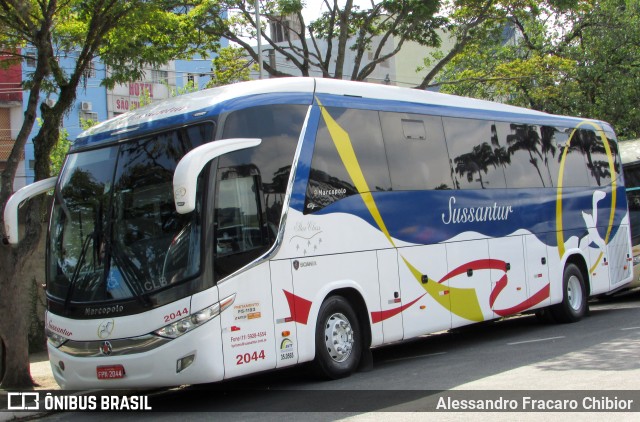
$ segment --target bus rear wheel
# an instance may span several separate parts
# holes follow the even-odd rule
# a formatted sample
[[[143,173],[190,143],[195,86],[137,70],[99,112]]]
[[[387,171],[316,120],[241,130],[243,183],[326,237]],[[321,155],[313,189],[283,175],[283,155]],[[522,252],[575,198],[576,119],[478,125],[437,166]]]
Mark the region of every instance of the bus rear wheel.
[[[575,264],[568,264],[565,268],[563,278],[563,299],[561,303],[554,305],[551,309],[554,319],[559,322],[564,323],[576,322],[583,318],[587,311],[587,293],[583,274]]]
[[[324,301],[320,309],[316,326],[316,354],[313,363],[317,373],[324,378],[335,379],[346,377],[355,371],[359,364],[362,352],[362,335],[357,317],[353,309],[347,300],[341,296],[331,296]]]

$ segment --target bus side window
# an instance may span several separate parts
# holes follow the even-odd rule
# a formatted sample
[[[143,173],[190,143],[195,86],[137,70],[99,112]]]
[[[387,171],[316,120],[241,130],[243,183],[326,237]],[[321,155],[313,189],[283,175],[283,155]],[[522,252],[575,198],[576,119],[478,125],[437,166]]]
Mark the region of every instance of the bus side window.
[[[229,167],[240,165],[253,164],[259,170],[265,205],[265,211],[272,236],[271,242],[274,242],[279,226],[290,173],[297,145],[309,105],[289,104],[272,104],[243,109],[232,112],[225,118],[221,138],[258,138],[263,139],[261,145],[255,148],[237,151],[220,157],[220,168]]]
[[[610,185],[612,176],[610,169],[608,157],[604,144],[604,140],[600,134],[590,129],[581,129],[580,133],[582,137],[585,152],[586,164],[592,187],[600,187]],[[612,150],[613,157],[616,157],[615,150]]]
[[[506,159],[504,150],[504,146],[499,145],[497,134],[493,122],[473,119],[444,117],[443,120],[448,149],[452,162],[457,189],[472,189],[505,188],[506,184],[503,168]]]
[[[558,128],[554,136],[558,148],[557,165],[555,173],[551,173],[554,177],[557,186],[559,182],[557,180],[560,174],[560,164],[563,154],[567,153],[564,162],[564,168],[562,182],[563,187],[584,187],[590,185],[590,177],[587,171],[585,151],[583,143],[583,138],[580,134],[581,130],[575,130],[572,128]]]
[[[507,187],[512,188],[524,188],[553,187],[551,177],[547,155],[550,151],[550,145],[544,143],[547,139],[543,137],[539,126],[524,124],[500,122],[496,122],[495,125],[500,146],[506,154],[502,161],[504,168]]]
[[[391,185],[378,111],[349,109],[327,106],[326,110],[333,121],[348,134],[348,141],[355,154],[358,163],[345,162],[339,153],[336,145],[341,139],[333,139],[324,116],[321,119],[317,133],[306,196],[305,207],[305,213],[314,212],[338,201],[358,193],[355,183],[351,178],[350,172],[362,171],[369,191],[387,191],[391,189]],[[346,166],[353,166],[349,170]]]
[[[254,259],[266,251],[270,244],[263,204],[260,176],[255,166],[240,166],[219,169],[216,187],[216,204],[214,216],[215,226],[214,240],[216,261],[215,270],[219,277],[225,277]]]
[[[387,155],[389,163],[389,169],[393,190],[413,190],[436,189],[440,190],[453,189],[453,182],[445,140],[441,117],[389,112],[381,112],[380,116]]]

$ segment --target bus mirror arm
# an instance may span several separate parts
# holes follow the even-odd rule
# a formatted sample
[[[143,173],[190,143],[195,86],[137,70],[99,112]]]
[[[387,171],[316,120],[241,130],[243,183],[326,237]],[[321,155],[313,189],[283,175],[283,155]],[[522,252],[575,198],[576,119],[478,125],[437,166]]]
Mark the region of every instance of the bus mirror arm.
[[[24,201],[46,192],[54,188],[58,177],[52,177],[50,178],[41,180],[26,186],[15,192],[9,199],[6,205],[4,212],[5,237],[1,240],[5,244],[17,245],[19,241],[18,222],[18,211],[21,205]]]
[[[211,142],[200,146],[192,150],[183,157],[177,164],[173,179],[173,190],[174,200],[177,212],[181,214],[186,214],[195,211],[197,179],[205,165],[215,158],[228,153],[242,149],[258,146],[263,140],[256,138],[231,138]]]

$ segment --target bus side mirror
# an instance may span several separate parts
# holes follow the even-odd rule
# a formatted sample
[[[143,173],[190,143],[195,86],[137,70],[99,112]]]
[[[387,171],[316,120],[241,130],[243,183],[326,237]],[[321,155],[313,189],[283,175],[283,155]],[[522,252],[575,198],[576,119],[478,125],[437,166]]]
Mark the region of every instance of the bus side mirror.
[[[192,150],[188,153],[178,162],[173,179],[173,188],[174,200],[177,212],[181,214],[186,214],[195,210],[197,178],[205,165],[215,158],[233,151],[254,147],[259,145],[263,140],[255,138],[230,138],[211,142],[200,146]]]
[[[57,177],[51,177],[31,184],[24,187],[15,192],[9,199],[4,210],[4,221],[6,238],[1,239],[5,244],[17,245],[19,241],[18,222],[18,211],[21,205],[24,201],[53,189],[57,181]]]

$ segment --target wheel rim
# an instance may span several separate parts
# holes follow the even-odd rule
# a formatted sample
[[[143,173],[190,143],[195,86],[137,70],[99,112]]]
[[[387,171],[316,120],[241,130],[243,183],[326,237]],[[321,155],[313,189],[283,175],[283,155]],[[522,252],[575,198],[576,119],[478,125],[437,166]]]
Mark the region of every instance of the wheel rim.
[[[332,360],[336,362],[343,362],[349,358],[353,349],[354,341],[354,335],[352,327],[348,319],[342,313],[335,313],[328,318],[325,324],[325,341],[327,350]]]
[[[571,275],[567,283],[567,290],[568,302],[571,308],[576,311],[580,310],[582,306],[582,286],[577,276]]]

